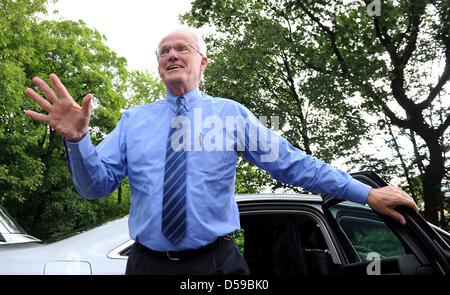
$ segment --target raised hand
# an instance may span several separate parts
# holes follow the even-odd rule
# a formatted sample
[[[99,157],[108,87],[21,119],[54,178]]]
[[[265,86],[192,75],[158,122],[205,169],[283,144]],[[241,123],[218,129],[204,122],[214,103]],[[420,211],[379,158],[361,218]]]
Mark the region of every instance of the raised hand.
[[[91,106],[92,94],[87,94],[83,99],[81,107],[75,102],[59,79],[55,74],[51,74],[50,77],[51,82],[56,91],[56,93],[48,84],[38,77],[33,78],[33,81],[44,94],[48,100],[43,98],[29,87],[26,91],[26,94],[38,104],[43,109],[48,113],[47,115],[28,110],[24,112],[28,116],[33,119],[47,124],[63,136],[70,141],[76,142],[80,140],[87,134],[91,115]]]

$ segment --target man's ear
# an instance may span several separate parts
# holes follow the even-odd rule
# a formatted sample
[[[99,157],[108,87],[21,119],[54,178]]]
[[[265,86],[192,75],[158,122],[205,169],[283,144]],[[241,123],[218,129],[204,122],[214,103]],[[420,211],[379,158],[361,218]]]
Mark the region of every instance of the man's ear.
[[[158,74],[161,79],[162,79],[160,65],[159,67],[159,62],[158,65]]]
[[[208,61],[207,57],[202,57],[201,64],[201,69],[203,72],[206,68],[208,63]]]

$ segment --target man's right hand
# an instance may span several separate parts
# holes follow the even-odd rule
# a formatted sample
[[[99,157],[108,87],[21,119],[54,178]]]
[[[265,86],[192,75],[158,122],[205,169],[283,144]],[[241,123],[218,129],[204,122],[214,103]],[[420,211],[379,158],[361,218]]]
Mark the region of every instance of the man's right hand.
[[[92,94],[87,94],[83,99],[81,107],[75,102],[59,79],[55,74],[51,74],[50,77],[51,82],[57,93],[46,83],[41,79],[37,77],[33,78],[33,81],[49,100],[43,98],[29,87],[25,93],[31,98],[43,109],[48,113],[47,115],[33,111],[28,110],[24,113],[31,118],[47,124],[63,136],[69,141],[78,142],[87,134],[91,115],[91,106]]]

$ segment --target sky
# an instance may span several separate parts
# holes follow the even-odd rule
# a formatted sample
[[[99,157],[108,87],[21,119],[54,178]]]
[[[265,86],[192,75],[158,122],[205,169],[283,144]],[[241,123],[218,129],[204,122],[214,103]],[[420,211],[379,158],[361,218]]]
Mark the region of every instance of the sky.
[[[179,15],[189,11],[192,0],[165,0],[161,1],[139,0],[60,0],[55,4],[51,4],[47,6],[49,14],[47,18],[59,20],[61,19],[77,21],[81,19],[90,27],[96,29],[108,39],[104,43],[119,55],[128,59],[128,70],[147,70],[157,74],[157,64],[154,51],[161,39],[168,33],[181,25],[178,19]],[[58,10],[57,14],[52,13],[54,9]]]

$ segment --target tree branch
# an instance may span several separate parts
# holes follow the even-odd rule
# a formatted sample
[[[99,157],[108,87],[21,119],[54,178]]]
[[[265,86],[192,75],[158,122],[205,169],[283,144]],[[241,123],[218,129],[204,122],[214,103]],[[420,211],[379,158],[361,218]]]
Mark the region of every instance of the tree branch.
[[[419,1],[412,1],[411,14],[412,12],[411,19],[411,29],[412,27],[411,33],[409,37],[408,42],[403,53],[401,57],[401,63],[406,66],[412,54],[416,47],[417,38],[419,31],[419,27],[422,21],[421,17],[425,10],[425,2],[422,0]]]
[[[440,137],[444,134],[445,130],[450,126],[450,108],[448,108],[447,111],[449,114],[448,114],[446,119],[437,129],[437,135]]]
[[[420,155],[418,145],[417,147],[417,142],[415,138],[414,132],[411,128],[409,131],[409,133],[410,139],[413,146],[413,149],[416,160],[415,163],[416,163],[420,173],[422,180],[425,173],[425,168],[422,161],[423,156]]]
[[[320,19],[319,19],[311,13],[307,7],[303,4],[301,0],[297,0],[297,5],[322,29],[329,37],[331,42],[331,46],[333,51],[336,56],[338,61],[341,66],[342,71],[344,75],[344,76],[348,77],[349,75],[349,71],[345,63],[345,61],[337,46],[336,41],[336,36],[334,31],[333,31],[328,27],[321,23]]]
[[[380,17],[374,16],[374,25],[376,34],[381,43],[389,54],[391,60],[394,67],[393,73],[394,77],[391,82],[391,88],[395,99],[399,104],[408,114],[410,116],[413,114],[419,114],[420,112],[414,102],[407,97],[404,87],[403,82],[404,84],[404,64],[402,64],[404,57],[399,56],[390,36],[389,35],[385,27],[380,27],[379,18]],[[415,47],[415,41],[414,44],[413,50]],[[385,114],[389,117],[388,113]]]
[[[380,27],[379,20],[379,18],[375,16],[373,20],[374,20],[374,24],[376,36],[377,36],[380,42],[384,47],[390,56],[392,62],[393,62],[394,66],[398,66],[400,63],[400,58],[394,46],[391,38],[388,33],[386,28],[384,27]]]
[[[397,117],[389,108],[385,103],[382,103],[382,105],[383,113],[391,120],[393,124],[397,125],[399,127],[406,129],[411,129],[411,124],[410,120],[404,120]]]
[[[394,150],[395,150],[400,161],[401,165],[403,169],[403,172],[407,182],[410,189],[410,193],[412,197],[415,201],[417,201],[417,197],[416,196],[413,188],[413,184],[409,174],[409,169],[408,169],[405,161],[400,150],[400,147],[395,136],[391,126],[390,122],[386,120],[387,127],[393,141]]]
[[[437,83],[431,90],[428,96],[424,101],[417,104],[417,107],[421,110],[422,110],[430,106],[431,103],[436,97],[442,89],[445,84],[449,81],[450,77],[450,37],[445,37],[444,36],[443,41],[445,48],[445,66],[442,74],[439,79]]]
[[[442,89],[445,84],[449,81],[450,77],[450,64],[448,60],[447,59],[446,64],[446,65],[442,74],[438,82],[431,90],[427,98],[423,101],[417,104],[417,107],[421,110],[422,110],[430,106],[431,103],[436,97]]]
[[[397,48],[401,44],[405,36],[409,33],[412,26],[412,20],[413,10],[413,6],[411,6],[410,9],[410,15],[408,19],[408,25],[406,29],[403,33],[398,39],[396,42]]]
[[[307,126],[306,119],[304,116],[303,111],[302,102],[295,88],[295,85],[287,59],[287,58],[283,53],[283,61],[287,74],[287,81],[285,81],[292,93],[292,95],[298,106],[300,122],[302,127],[301,133],[301,137],[302,137],[305,149],[305,153],[311,155],[312,153],[311,149],[310,148],[310,139],[308,135],[308,131]]]

